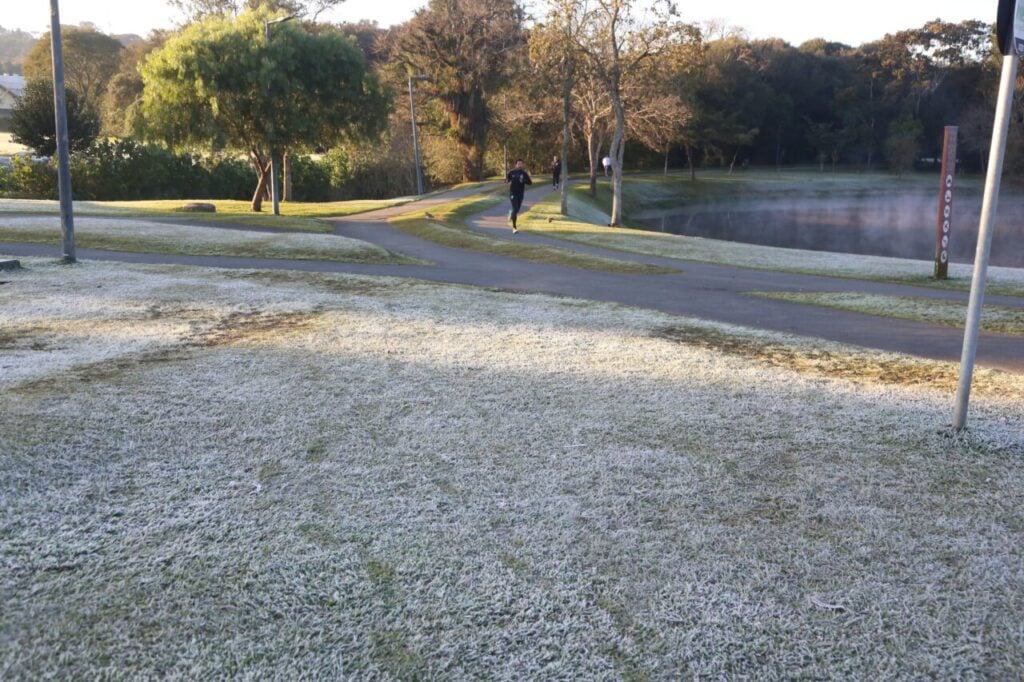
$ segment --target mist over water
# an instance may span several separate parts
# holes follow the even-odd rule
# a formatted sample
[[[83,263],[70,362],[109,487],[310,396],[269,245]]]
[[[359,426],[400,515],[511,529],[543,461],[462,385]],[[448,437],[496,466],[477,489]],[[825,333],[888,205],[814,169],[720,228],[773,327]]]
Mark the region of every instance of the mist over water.
[[[781,247],[929,260],[934,260],[939,199],[937,194],[921,195],[880,195],[857,198],[808,198],[743,201],[721,204],[707,204],[665,211],[660,216],[649,213],[638,222],[643,229],[684,235]],[[990,259],[991,266],[1024,267],[1024,197],[1003,195],[1000,200]],[[960,194],[954,198],[950,245],[951,262],[973,263],[981,208],[981,196]]]

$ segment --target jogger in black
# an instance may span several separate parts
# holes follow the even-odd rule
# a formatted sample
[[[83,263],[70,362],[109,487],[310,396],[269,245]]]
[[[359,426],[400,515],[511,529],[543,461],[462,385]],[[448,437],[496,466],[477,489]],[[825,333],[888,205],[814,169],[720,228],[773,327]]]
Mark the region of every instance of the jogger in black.
[[[522,205],[526,185],[532,185],[532,180],[529,175],[524,169],[524,163],[522,159],[516,161],[515,166],[507,175],[506,182],[510,187],[510,193],[511,209],[509,216],[513,229],[513,233],[517,233],[517,217]]]
[[[551,169],[553,189],[558,189],[560,184],[560,179],[562,167],[561,159],[556,155],[553,160]]]

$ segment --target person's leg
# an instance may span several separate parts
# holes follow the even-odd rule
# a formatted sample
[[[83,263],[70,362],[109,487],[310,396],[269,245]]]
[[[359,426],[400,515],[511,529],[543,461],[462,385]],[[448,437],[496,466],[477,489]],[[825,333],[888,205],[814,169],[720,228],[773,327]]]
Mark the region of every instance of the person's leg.
[[[523,195],[513,195],[510,197],[512,206],[511,217],[513,227],[513,231],[517,229],[517,217],[523,201]]]

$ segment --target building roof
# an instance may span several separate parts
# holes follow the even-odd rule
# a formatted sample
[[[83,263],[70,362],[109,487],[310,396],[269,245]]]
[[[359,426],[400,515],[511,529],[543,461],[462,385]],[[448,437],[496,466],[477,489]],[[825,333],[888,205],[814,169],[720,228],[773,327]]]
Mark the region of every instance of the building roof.
[[[4,74],[0,74],[0,88],[4,89],[14,96],[19,97],[24,91],[26,83],[26,79],[22,75]]]

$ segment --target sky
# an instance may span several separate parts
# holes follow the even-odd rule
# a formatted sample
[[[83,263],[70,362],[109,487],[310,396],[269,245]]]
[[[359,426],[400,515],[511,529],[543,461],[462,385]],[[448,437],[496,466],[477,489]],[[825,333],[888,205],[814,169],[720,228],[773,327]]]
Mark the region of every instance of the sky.
[[[998,0],[865,0],[830,2],[816,0],[676,0],[683,19],[690,21],[723,20],[727,25],[743,27],[752,38],[780,37],[795,45],[815,37],[856,45],[882,37],[886,33],[920,26],[931,19],[940,18],[953,23],[972,18],[994,23]],[[152,28],[170,28],[180,21],[181,15],[167,6],[165,0],[60,0],[61,23],[68,26],[89,20],[106,33],[133,33],[144,35]],[[342,5],[320,17],[329,21],[375,20],[382,27],[407,21],[416,9],[426,5],[426,0],[346,0]],[[40,33],[49,29],[49,3],[45,0],[0,0],[0,27]]]

